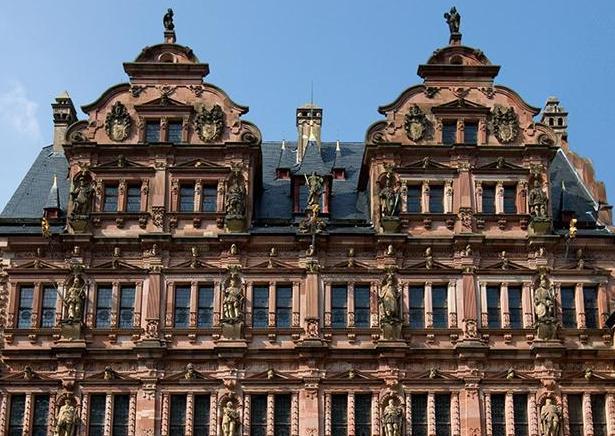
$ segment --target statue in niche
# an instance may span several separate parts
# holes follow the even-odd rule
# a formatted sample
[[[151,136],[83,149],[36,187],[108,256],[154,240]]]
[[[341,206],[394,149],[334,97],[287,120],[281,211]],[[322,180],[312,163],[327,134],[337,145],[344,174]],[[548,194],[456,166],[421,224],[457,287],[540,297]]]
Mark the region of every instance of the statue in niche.
[[[225,406],[223,409],[222,426],[222,436],[236,436],[240,423],[240,419],[239,412],[235,406],[234,406],[232,401],[227,401]]]
[[[86,217],[90,213],[92,204],[92,199],[94,192],[94,188],[92,185],[91,177],[88,172],[80,172],[73,178],[73,188],[70,194],[73,206],[72,213],[73,218]]]
[[[223,322],[233,324],[240,322],[242,319],[242,314],[241,310],[244,297],[243,293],[241,280],[237,272],[233,271],[228,279],[227,284],[224,290],[223,299]]]
[[[548,218],[547,207],[548,201],[546,193],[543,190],[541,186],[540,180],[534,179],[533,187],[530,191],[528,197],[529,211],[531,216],[533,220],[547,220]]]
[[[388,272],[383,281],[379,294],[379,298],[380,308],[379,306],[381,323],[395,323],[399,322],[399,306],[400,290],[395,276],[393,272]]]
[[[403,409],[400,405],[396,405],[394,399],[390,398],[386,406],[383,411],[383,424],[384,436],[402,436]]]
[[[227,188],[225,205],[227,217],[232,218],[243,218],[245,214],[245,208],[246,196],[245,183],[241,167],[238,165],[234,165],[231,170],[231,174],[227,181]]]
[[[459,33],[460,29],[461,16],[460,15],[454,6],[448,12],[444,13],[444,17],[449,27],[450,34]]]
[[[538,339],[549,340],[555,339],[557,330],[557,320],[555,315],[556,297],[554,288],[547,278],[545,273],[541,273],[534,291],[534,304]]]
[[[310,176],[304,175],[308,192],[307,206],[306,209],[313,209],[316,205],[320,206],[320,202],[324,183],[324,179],[320,176],[314,171]]]
[[[76,400],[71,396],[66,396],[63,403],[58,410],[56,417],[56,422],[54,436],[75,436],[78,425],[78,416],[76,404]]]
[[[72,275],[67,280],[65,284],[65,294],[63,300],[64,308],[65,308],[63,320],[64,322],[73,323],[80,323],[82,320],[84,302],[86,295],[86,283],[83,277],[79,271],[76,268]]]
[[[175,26],[174,27],[174,23],[173,19],[174,15],[173,9],[169,8],[163,18],[163,24],[165,31],[173,31]]]
[[[546,398],[545,403],[541,408],[540,412],[541,428],[541,436],[560,436],[560,431],[562,419],[562,409],[556,404],[552,398]]]
[[[397,217],[399,213],[400,199],[400,190],[396,180],[395,174],[392,168],[388,168],[384,176],[383,185],[384,185],[380,190],[379,196],[380,200],[380,209],[381,217],[388,218]]]

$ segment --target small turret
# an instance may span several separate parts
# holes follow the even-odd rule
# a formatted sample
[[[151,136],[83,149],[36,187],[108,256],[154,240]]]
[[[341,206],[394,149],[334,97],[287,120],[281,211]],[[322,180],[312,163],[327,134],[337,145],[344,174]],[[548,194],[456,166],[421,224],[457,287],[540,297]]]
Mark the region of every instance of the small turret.
[[[52,103],[53,118],[54,126],[53,151],[56,152],[63,152],[63,146],[67,129],[70,125],[77,121],[77,115],[72,100],[67,91],[65,91],[55,98],[55,103]]]
[[[548,98],[541,115],[541,122],[546,125],[552,128],[559,137],[565,141],[567,141],[567,121],[568,113],[563,106],[560,105],[560,100],[556,97],[552,96]]]
[[[322,119],[323,109],[311,103],[308,103],[296,109],[296,123],[298,131],[297,151],[297,155],[296,159],[297,163],[301,162],[306,151],[309,142],[313,142],[320,151],[321,141],[321,135]]]
[[[51,219],[56,219],[60,217],[61,211],[60,198],[56,175],[54,175],[52,185],[48,194],[47,200],[43,209],[43,217],[48,220]]]

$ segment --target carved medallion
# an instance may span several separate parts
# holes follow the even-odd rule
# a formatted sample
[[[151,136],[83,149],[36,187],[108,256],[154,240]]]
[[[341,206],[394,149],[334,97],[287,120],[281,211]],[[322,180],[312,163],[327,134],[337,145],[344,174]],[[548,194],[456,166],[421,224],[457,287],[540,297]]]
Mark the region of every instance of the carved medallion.
[[[126,108],[122,103],[118,101],[112,106],[111,111],[107,114],[105,122],[105,129],[110,139],[114,141],[121,142],[127,139],[131,132],[132,120]]]
[[[216,104],[209,110],[203,107],[200,112],[196,116],[194,122],[196,132],[202,141],[207,142],[212,142],[220,137],[224,129],[225,115],[220,106]]]
[[[517,115],[512,107],[505,108],[501,106],[495,106],[491,114],[490,125],[490,129],[491,131],[501,143],[509,143],[515,140],[519,132],[519,123]]]
[[[429,122],[424,112],[416,105],[414,105],[405,116],[405,123],[404,127],[406,131],[408,138],[416,142],[422,139],[427,135],[429,126]]]

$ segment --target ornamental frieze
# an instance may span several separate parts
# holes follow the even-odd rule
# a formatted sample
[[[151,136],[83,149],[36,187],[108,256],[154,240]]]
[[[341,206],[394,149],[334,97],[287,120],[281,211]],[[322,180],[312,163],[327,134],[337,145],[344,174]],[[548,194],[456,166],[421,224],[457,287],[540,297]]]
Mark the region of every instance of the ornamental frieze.
[[[107,115],[105,121],[105,129],[108,136],[111,140],[118,142],[122,142],[127,139],[130,135],[132,127],[132,120],[124,104],[118,101],[112,106],[111,110]]]
[[[519,131],[519,123],[517,114],[511,106],[507,108],[497,105],[496,105],[491,113],[489,127],[490,131],[495,135],[499,142],[504,143],[511,143],[517,138]]]
[[[194,127],[200,139],[205,142],[212,142],[221,137],[224,130],[225,124],[225,115],[221,107],[216,104],[209,110],[204,107],[197,114],[194,120]]]

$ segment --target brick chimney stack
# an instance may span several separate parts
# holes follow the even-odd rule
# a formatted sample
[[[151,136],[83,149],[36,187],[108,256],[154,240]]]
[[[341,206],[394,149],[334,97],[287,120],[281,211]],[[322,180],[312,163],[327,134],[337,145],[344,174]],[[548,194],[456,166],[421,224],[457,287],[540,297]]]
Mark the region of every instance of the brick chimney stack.
[[[70,125],[77,121],[76,111],[72,101],[66,90],[55,99],[56,102],[52,104],[54,127],[53,150],[55,152],[63,152],[63,146],[67,129]]]

